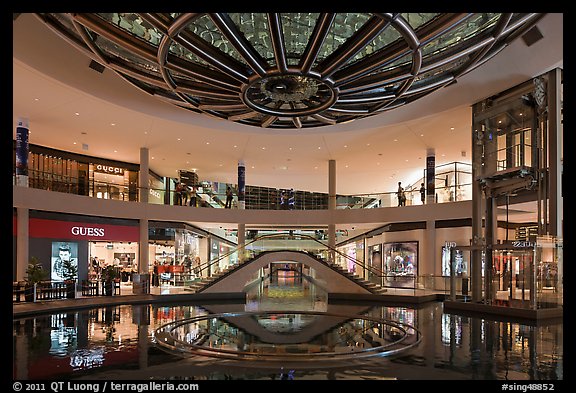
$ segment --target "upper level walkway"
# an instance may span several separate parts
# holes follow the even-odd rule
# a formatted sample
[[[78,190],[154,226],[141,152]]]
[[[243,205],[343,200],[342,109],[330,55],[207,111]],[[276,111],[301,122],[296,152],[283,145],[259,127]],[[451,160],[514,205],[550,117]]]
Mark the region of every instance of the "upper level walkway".
[[[415,222],[463,219],[472,218],[472,200],[448,203],[365,209],[303,210],[207,209],[114,200],[102,199],[18,186],[13,186],[13,207],[44,211],[114,218],[179,222],[185,222],[201,227],[215,224],[236,228],[238,224],[253,225],[289,225],[300,226],[359,225],[364,224],[368,227],[376,228],[391,223]]]

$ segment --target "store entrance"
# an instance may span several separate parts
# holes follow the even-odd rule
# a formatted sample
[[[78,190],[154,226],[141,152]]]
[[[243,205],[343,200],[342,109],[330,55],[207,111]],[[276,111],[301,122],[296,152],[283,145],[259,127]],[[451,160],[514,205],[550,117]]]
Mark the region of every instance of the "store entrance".
[[[114,266],[118,270],[120,277],[120,282],[126,284],[131,284],[132,278],[132,273],[137,272],[137,260],[139,244],[134,242],[103,242],[91,241],[89,244],[89,255],[88,280],[93,281],[100,281],[102,269],[110,265]]]

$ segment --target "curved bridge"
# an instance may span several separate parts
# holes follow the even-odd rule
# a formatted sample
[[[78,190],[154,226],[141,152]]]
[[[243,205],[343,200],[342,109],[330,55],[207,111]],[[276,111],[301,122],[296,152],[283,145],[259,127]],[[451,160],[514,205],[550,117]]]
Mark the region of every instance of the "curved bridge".
[[[247,284],[250,283],[258,270],[272,263],[279,262],[290,262],[301,263],[309,266],[315,270],[315,279],[318,285],[322,286],[328,293],[341,293],[370,294],[372,292],[354,279],[344,274],[340,271],[323,261],[306,252],[298,251],[268,251],[260,254],[253,258],[237,266],[218,278],[197,291],[207,293],[243,292]]]

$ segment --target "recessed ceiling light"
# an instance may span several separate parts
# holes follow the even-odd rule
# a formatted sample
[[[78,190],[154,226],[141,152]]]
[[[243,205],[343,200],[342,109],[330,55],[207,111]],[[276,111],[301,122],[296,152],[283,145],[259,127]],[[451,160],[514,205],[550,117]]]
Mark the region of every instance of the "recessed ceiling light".
[[[111,126],[116,126],[116,123],[111,123]]]
[[[79,112],[75,112],[75,115],[78,116],[80,115]]]
[[[456,128],[452,127],[451,126],[451,130],[454,130]]]

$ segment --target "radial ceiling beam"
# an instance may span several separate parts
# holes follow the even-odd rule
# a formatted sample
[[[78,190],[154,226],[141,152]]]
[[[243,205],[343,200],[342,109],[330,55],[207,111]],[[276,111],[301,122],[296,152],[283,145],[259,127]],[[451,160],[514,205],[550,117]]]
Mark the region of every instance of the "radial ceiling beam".
[[[255,73],[261,77],[265,77],[267,64],[246,38],[227,14],[217,13],[209,14],[209,15],[214,24],[218,27],[221,32]]]

